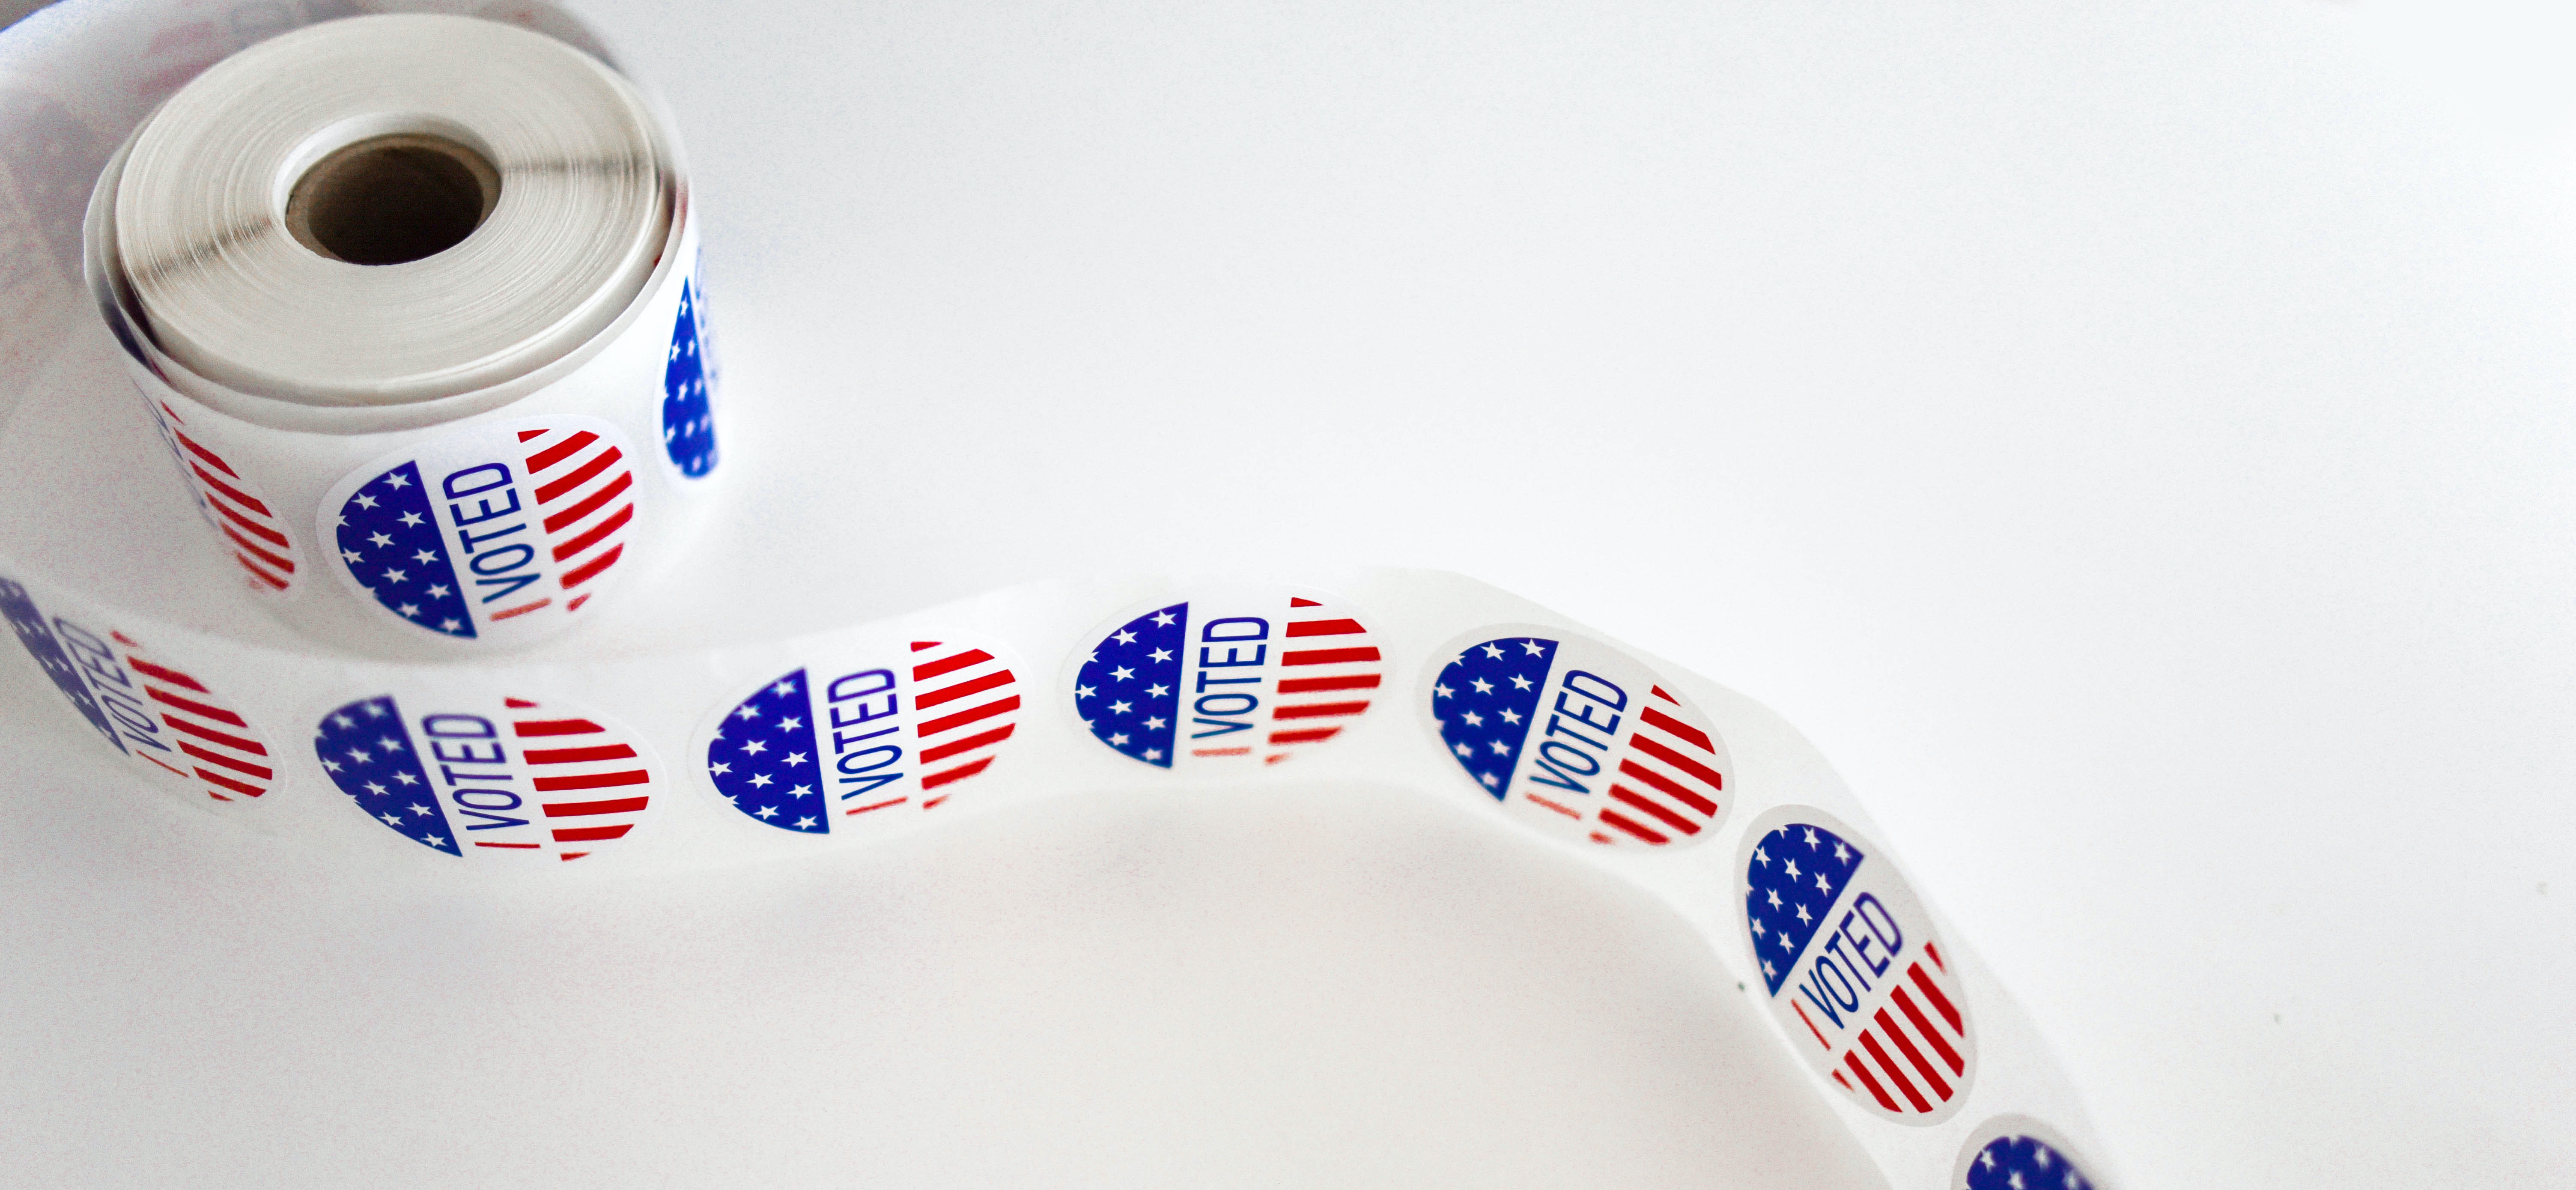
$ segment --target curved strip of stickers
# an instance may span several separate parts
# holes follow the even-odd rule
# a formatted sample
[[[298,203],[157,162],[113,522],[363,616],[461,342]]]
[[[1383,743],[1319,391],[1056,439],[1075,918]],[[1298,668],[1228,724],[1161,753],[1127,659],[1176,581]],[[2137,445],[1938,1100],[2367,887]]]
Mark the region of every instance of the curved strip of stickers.
[[[771,680],[733,704],[708,730],[700,752],[708,779],[727,805],[765,826],[813,836],[852,831],[904,812],[934,810],[954,797],[958,784],[984,774],[1014,733],[1021,706],[1019,678],[993,648],[955,639],[912,641],[909,657],[879,657],[802,665]]]
[[[1820,810],[1792,806],[1770,810],[1747,832],[1743,857],[1745,921],[1752,954],[1775,1019],[1801,1057],[1861,1106],[1908,1124],[1936,1124],[1954,1114],[1976,1073],[1976,1041],[1959,975],[1940,949],[1930,918],[1895,868],[1854,830]]]
[[[1123,617],[1075,661],[1071,701],[1087,732],[1114,751],[1158,768],[1183,772],[1237,770],[1276,765],[1341,735],[1372,706],[1384,676],[1384,657],[1358,613],[1318,593],[1279,591],[1210,591]]]

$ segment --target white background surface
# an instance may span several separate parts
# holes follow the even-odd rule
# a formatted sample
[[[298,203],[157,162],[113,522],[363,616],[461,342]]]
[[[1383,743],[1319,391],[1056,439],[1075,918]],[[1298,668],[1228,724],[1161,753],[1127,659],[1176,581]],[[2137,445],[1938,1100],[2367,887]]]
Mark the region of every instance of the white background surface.
[[[1614,15],[1541,5],[605,5],[597,17],[678,111],[709,206],[709,283],[731,384],[724,451],[748,525],[675,587],[559,652],[725,642],[874,616],[1051,573],[1320,559],[1454,567],[1523,593],[1771,703],[1832,756],[1941,904],[2054,1038],[2135,1187],[2563,1183],[2576,1173],[2561,1109],[2576,1098],[2572,603],[2569,231],[2564,98],[2530,62],[2542,26],[2493,18],[2520,57],[2414,10],[2298,4],[1634,6]],[[574,1169],[703,1180],[710,1134],[741,1138],[749,1171],[973,1183],[1031,1167],[1107,1181],[1760,1181],[1763,1146],[1799,1128],[1726,1070],[1750,1017],[1706,1012],[1714,969],[1650,916],[1501,907],[1518,888],[1606,911],[1620,895],[1336,796],[1188,819],[1137,806],[941,835],[852,867],[827,897],[796,872],[571,894],[547,910],[372,889],[191,816],[135,814],[105,774],[19,738],[0,820],[0,1093],[18,1155],[83,1180],[220,1182],[241,1169],[398,1182]],[[566,1167],[528,1105],[633,1083],[620,1154]],[[634,988],[639,1011],[777,1001],[783,1017],[842,1021],[837,1050],[767,1026],[566,1011],[600,985]],[[993,1028],[989,1067],[928,1059],[904,1013]],[[1069,838],[1133,828],[1135,870],[1104,876]],[[53,711],[24,674],[8,685],[12,719]],[[785,902],[799,932],[743,924]]]

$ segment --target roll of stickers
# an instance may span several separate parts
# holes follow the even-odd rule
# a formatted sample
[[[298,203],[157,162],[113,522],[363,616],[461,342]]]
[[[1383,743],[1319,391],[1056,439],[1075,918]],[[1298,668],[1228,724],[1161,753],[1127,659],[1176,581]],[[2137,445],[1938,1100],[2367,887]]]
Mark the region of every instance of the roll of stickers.
[[[248,589],[314,639],[289,649],[206,631],[0,554],[0,614],[62,709],[43,729],[124,759],[138,786],[355,865],[439,881],[557,881],[783,861],[1045,801],[1138,788],[1217,792],[1336,780],[1446,804],[1649,892],[1689,921],[1770,1022],[1773,1040],[1895,1187],[2033,1190],[2111,1186],[2074,1093],[2028,1021],[1931,903],[1821,756],[1773,713],[1722,687],[1472,579],[1424,571],[1164,576],[1042,584],[793,639],[607,662],[533,664],[498,651],[565,627],[651,555],[680,552],[681,503],[714,463],[692,220],[667,129],[600,58],[537,32],[453,17],[385,16],[326,23],[265,41],[186,84],[107,159],[85,225],[91,284],[165,442]],[[391,264],[439,238],[371,237],[336,220],[330,185],[452,186],[445,246]],[[549,97],[516,110],[495,96],[525,85]]]
[[[263,602],[294,626],[331,645],[398,657],[474,656],[568,630],[619,586],[671,558],[691,521],[686,507],[717,461],[696,226],[675,137],[633,86],[598,58],[531,30],[455,15],[385,14],[326,22],[260,43],[198,75],[139,126],[98,177],[83,234],[90,287],[204,521]]]

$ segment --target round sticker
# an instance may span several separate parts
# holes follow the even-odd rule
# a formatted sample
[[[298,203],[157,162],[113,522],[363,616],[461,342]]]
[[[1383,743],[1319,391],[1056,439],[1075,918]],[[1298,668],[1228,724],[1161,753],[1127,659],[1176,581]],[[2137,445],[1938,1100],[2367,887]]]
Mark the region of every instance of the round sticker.
[[[2057,1132],[2038,1121],[2018,1114],[1989,1120],[1973,1132],[1962,1153],[1952,1185],[1957,1190],[2100,1190],[2103,1184],[2091,1177]]]
[[[279,516],[279,506],[268,499],[246,470],[233,465],[207,443],[203,430],[192,430],[167,402],[147,399],[146,403],[164,443],[196,497],[202,515],[223,540],[231,559],[247,573],[253,590],[273,594],[286,594],[303,578],[304,558]]]
[[[1161,768],[1202,772],[1256,769],[1277,764],[1345,732],[1369,708],[1384,675],[1381,653],[1356,610],[1319,594],[1273,591],[1201,591],[1176,601],[1158,601],[1140,614],[1121,616],[1073,666],[1072,703],[1090,734],[1121,755]]]
[[[1017,677],[995,648],[952,637],[898,644],[880,654],[819,658],[782,673],[736,701],[702,734],[704,770],[719,796],[740,813],[769,827],[808,835],[846,834],[947,804],[963,783],[986,772],[1012,734],[1022,705]]]
[[[1959,979],[1944,957],[1925,910],[1890,863],[1848,826],[1816,809],[1783,806],[1763,814],[1748,833],[1742,858],[1748,938],[1775,1018],[1794,1048],[1857,1103],[1890,1119],[1912,1124],[1938,1123],[1954,1112],[1975,1073],[1974,1034]]]
[[[322,716],[312,741],[317,759],[332,781],[362,812],[405,838],[448,855],[487,863],[580,859],[623,839],[650,813],[657,784],[653,767],[636,734],[560,701],[442,689],[390,692],[349,702]]]
[[[1610,647],[1556,630],[1502,626],[1467,634],[1444,651],[1425,703],[1444,747],[1469,778],[1508,809],[1551,832],[1608,846],[1686,846],[1709,836],[1726,811],[1728,752],[1707,719],[1640,663]]]
[[[560,627],[611,582],[628,542],[636,513],[630,452],[616,428],[593,417],[551,416],[486,425],[438,439],[423,449],[387,457],[342,479],[322,505],[319,535],[336,546],[341,575],[393,619],[450,638],[512,642],[533,639]]]
[[[203,670],[154,653],[133,637],[102,624],[83,624],[82,617],[46,614],[22,585],[0,577],[0,615],[5,615],[21,644],[80,716],[113,747],[165,782],[219,803],[244,804],[264,797],[277,783],[274,754],[254,727],[211,687]]]

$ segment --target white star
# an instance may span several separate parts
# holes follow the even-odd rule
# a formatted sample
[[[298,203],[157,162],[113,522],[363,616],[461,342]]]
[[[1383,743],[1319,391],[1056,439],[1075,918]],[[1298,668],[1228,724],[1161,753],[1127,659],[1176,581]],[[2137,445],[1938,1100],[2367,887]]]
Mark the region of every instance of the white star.
[[[717,762],[710,765],[710,772],[715,775],[725,775],[730,773],[730,764],[725,762]]]
[[[416,617],[419,613],[419,605],[406,603],[398,606],[399,614],[409,617]]]
[[[1479,678],[1471,681],[1471,686],[1480,694],[1492,692],[1493,688],[1491,683]]]
[[[791,796],[798,797],[811,796],[813,791],[810,786],[800,784],[792,787],[788,792]]]
[[[790,731],[798,729],[802,726],[801,716],[789,716],[781,719],[777,725],[776,730],[785,731]]]
[[[758,754],[765,750],[765,742],[757,740],[745,741],[741,749],[747,753]]]
[[[322,762],[327,770],[334,772],[341,772],[341,766],[338,762],[325,759]]]
[[[1534,656],[1545,656],[1545,651],[1536,641],[1523,641],[1523,646],[1527,654]]]
[[[379,815],[382,820],[398,828],[402,825],[402,819],[388,811]]]
[[[787,755],[784,762],[790,765],[801,765],[807,762],[806,754],[799,752],[794,752]]]
[[[1114,713],[1122,714],[1129,713],[1132,709],[1130,703],[1123,701],[1120,701],[1111,703],[1110,710]]]
[[[369,782],[362,786],[372,793],[378,795],[382,795],[388,792],[387,788],[379,783],[373,782]]]
[[[1159,749],[1154,749],[1148,748],[1143,754],[1145,759],[1150,760],[1160,759],[1164,753]]]
[[[396,489],[408,488],[408,478],[402,474],[396,473],[387,476],[386,479],[389,486]]]
[[[797,818],[795,825],[800,829],[811,829],[816,823],[816,819],[811,816]]]
[[[1125,667],[1113,668],[1112,675],[1114,679],[1122,681],[1131,679],[1134,671]]]
[[[362,494],[356,497],[356,502],[360,507],[371,509],[376,507],[376,500],[371,496]]]
[[[423,519],[417,512],[406,512],[399,519],[404,525],[415,527],[423,523]]]
[[[1829,895],[1834,887],[1823,873],[1817,873],[1816,882],[1820,892]]]
[[[425,564],[435,561],[437,556],[434,552],[423,549],[415,551],[415,558],[416,562]]]
[[[1812,917],[1805,905],[1801,902],[1796,909],[1796,915],[1802,924],[1808,923],[1812,923]]]
[[[1159,697],[1166,695],[1170,691],[1168,687],[1160,684],[1156,684],[1149,687],[1148,692],[1150,696]]]
[[[416,803],[407,807],[413,814],[417,815],[426,816],[432,812],[430,807]]]
[[[1171,660],[1172,654],[1170,650],[1159,648],[1151,651],[1149,655],[1150,659],[1158,663]]]
[[[1115,747],[1123,746],[1129,742],[1129,737],[1123,733],[1117,733],[1109,736],[1109,742]]]
[[[1481,726],[1483,722],[1482,716],[1475,712],[1469,711],[1462,716],[1464,722],[1471,726]]]
[[[384,571],[382,577],[389,582],[399,582],[406,581],[406,572],[394,569]]]
[[[1461,758],[1468,758],[1473,756],[1473,750],[1466,744],[1462,742],[1453,746],[1455,751]]]
[[[1444,684],[1435,684],[1434,692],[1436,697],[1441,698],[1447,698],[1454,696],[1454,691]]]
[[[1498,783],[1498,778],[1493,774],[1490,773],[1480,774],[1480,779],[1483,784],[1489,787],[1495,787]]]
[[[434,598],[446,598],[450,593],[450,588],[443,584],[433,585],[427,589],[427,594]]]
[[[1156,613],[1152,621],[1158,626],[1171,626],[1174,622],[1174,618],[1170,612],[1165,611]]]
[[[1766,866],[1771,862],[1766,850],[1762,846],[1758,846],[1754,855],[1756,861]]]
[[[1835,848],[1835,857],[1838,861],[1849,862],[1849,848],[1843,843],[1838,841]]]
[[[772,784],[774,779],[768,774],[762,773],[753,775],[750,782],[755,788],[764,788]]]
[[[1785,872],[1790,878],[1795,879],[1803,875],[1793,859],[1785,862]]]
[[[400,772],[395,774],[395,780],[407,786],[417,784],[419,779],[409,772]]]
[[[368,755],[365,751],[357,749],[350,749],[345,754],[354,762],[362,764],[367,763]]]
[[[462,623],[458,619],[451,617],[442,620],[440,626],[443,631],[453,632],[461,629]]]
[[[345,549],[341,551],[346,562],[354,564],[362,560],[362,555],[357,551]]]
[[[1144,724],[1150,729],[1160,729],[1165,726],[1166,721],[1160,717],[1149,717]]]
[[[1504,741],[1500,740],[1491,741],[1491,746],[1494,752],[1498,754],[1509,754],[1510,749]]]
[[[792,680],[783,679],[770,688],[773,694],[783,696],[795,692],[795,687]]]
[[[422,841],[426,844],[435,847],[444,847],[446,840],[440,836],[425,836]]]
[[[1488,643],[1480,647],[1491,659],[1502,659],[1503,653],[1498,644]]]
[[[1122,630],[1112,636],[1119,644],[1129,644],[1134,642],[1135,636],[1134,631]]]
[[[759,817],[766,820],[776,817],[775,816],[780,812],[773,806],[765,806],[754,813]]]
[[[381,532],[369,536],[370,543],[380,547],[390,545],[392,541],[390,536]]]
[[[1775,889],[1769,892],[1768,897],[1768,904],[1775,909],[1782,906],[1782,900],[1777,890]]]
[[[1077,698],[1089,698],[1095,695],[1095,688],[1087,685],[1078,685],[1076,690]]]
[[[1804,840],[1811,849],[1819,847],[1820,843],[1816,835],[1815,829],[1807,826],[1804,830]]]
[[[748,704],[744,704],[735,711],[735,717],[746,720],[758,717],[759,712]]]
[[[1532,688],[1532,682],[1524,676],[1514,675],[1509,679],[1514,685],[1517,690],[1528,690]]]
[[[1508,708],[1500,710],[1500,715],[1507,724],[1517,724],[1521,722],[1520,714]]]

